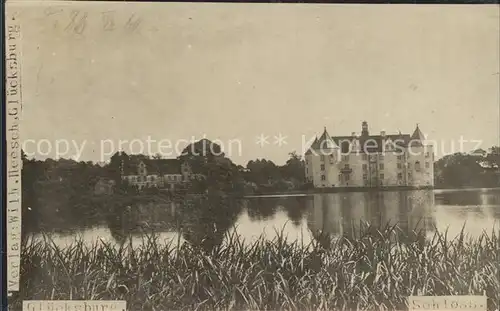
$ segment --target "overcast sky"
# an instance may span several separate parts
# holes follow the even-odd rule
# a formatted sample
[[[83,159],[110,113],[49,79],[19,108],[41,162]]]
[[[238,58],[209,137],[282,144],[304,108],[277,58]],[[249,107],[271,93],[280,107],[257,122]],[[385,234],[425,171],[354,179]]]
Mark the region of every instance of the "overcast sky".
[[[458,149],[459,140],[482,140],[485,149],[499,142],[499,44],[499,13],[498,6],[351,5],[133,3],[83,3],[53,6],[28,4],[18,10],[23,39],[23,115],[22,138],[38,142],[46,138],[53,146],[49,156],[55,156],[55,140],[63,140],[80,145],[85,141],[79,160],[99,160],[118,147],[119,140],[141,140],[147,154],[147,138],[163,140],[165,157],[173,157],[176,144],[182,149],[191,138],[219,139],[233,161],[243,165],[250,159],[265,158],[282,164],[290,151],[302,152],[302,141],[321,134],[325,125],[331,135],[346,135],[361,131],[361,122],[366,119],[371,133],[412,133],[417,122],[429,139],[437,141],[449,153],[453,141]],[[262,147],[255,141],[260,134],[270,137]],[[24,148],[31,153],[37,150],[31,141]],[[74,146],[69,152],[60,154],[69,158],[77,153]],[[465,150],[474,149],[478,143],[464,143]],[[36,157],[42,158],[47,148],[45,143]],[[275,139],[281,132],[283,145],[275,144]],[[157,144],[150,142],[152,153],[158,152]],[[140,144],[135,142],[132,151],[140,152]],[[131,152],[129,143],[123,143],[124,151]],[[79,27],[78,23],[85,16],[85,27]],[[237,140],[241,141],[241,155],[238,150]],[[100,149],[103,140],[105,150]]]

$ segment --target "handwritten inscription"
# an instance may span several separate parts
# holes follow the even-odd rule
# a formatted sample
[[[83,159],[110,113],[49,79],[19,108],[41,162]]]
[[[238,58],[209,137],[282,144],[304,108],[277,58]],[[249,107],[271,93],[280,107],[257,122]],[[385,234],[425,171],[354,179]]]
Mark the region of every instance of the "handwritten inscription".
[[[7,163],[6,167],[7,171],[7,267],[7,287],[9,291],[19,291],[20,261],[21,229],[21,171],[22,167],[20,129],[19,129],[22,106],[21,71],[21,29],[15,13],[5,20],[7,25],[5,50],[6,78],[6,115]]]
[[[78,34],[82,34],[86,27],[87,23],[87,19],[88,13],[86,12],[81,12],[77,10],[75,10],[71,12],[71,16],[70,21],[67,25],[65,29],[66,30],[74,31],[73,32]]]
[[[141,19],[136,17],[135,14],[132,14],[127,21],[125,25],[125,27],[128,31],[133,32],[137,30],[142,21],[141,20]]]
[[[41,301],[23,301],[23,311],[92,311],[126,311],[126,301],[110,301],[88,300],[43,300]]]
[[[101,30],[109,32],[120,30],[127,33],[138,33],[143,22],[141,18],[134,13],[130,14],[119,14],[115,11],[105,11],[94,13],[82,10],[69,10],[62,8],[55,8],[51,7],[44,10],[44,18],[50,18],[53,29],[61,29],[66,32],[78,35],[84,35],[89,27],[96,27]]]
[[[426,310],[446,310],[469,311],[486,311],[486,304],[487,296],[413,296],[409,298],[409,303],[408,307],[409,311]]]
[[[103,29],[106,31],[110,31],[115,30],[115,12],[113,11],[108,11],[106,12],[102,12],[102,19]]]

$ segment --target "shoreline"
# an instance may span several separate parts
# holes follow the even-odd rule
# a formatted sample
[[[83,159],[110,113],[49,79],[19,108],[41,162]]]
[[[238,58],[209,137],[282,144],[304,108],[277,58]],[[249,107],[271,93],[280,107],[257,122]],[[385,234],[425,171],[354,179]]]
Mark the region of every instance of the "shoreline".
[[[306,196],[315,194],[330,193],[349,193],[356,192],[360,193],[371,192],[379,192],[402,191],[431,190],[437,193],[455,192],[464,191],[479,191],[500,190],[500,187],[479,188],[475,187],[465,188],[444,188],[429,186],[420,187],[404,186],[392,186],[388,187],[340,187],[318,188],[300,190],[278,191],[271,191],[255,192],[255,194],[243,196],[246,198],[273,196]]]
[[[500,190],[500,187],[489,187],[485,188],[475,187],[453,188],[448,188],[428,186],[417,187],[411,186],[389,186],[385,187],[336,187],[314,188],[304,189],[280,190],[256,191],[252,193],[242,194],[243,193],[224,192],[222,196],[237,198],[252,198],[276,196],[294,196],[299,197],[304,196],[308,196],[316,194],[337,193],[366,193],[400,191],[407,191],[430,190],[438,194],[450,192],[471,191],[481,191]],[[119,197],[129,199],[142,199],[148,197],[153,200],[161,198],[165,200],[163,203],[177,202],[180,200],[184,200],[189,197],[193,198],[206,196],[210,194],[206,193],[178,193],[171,196],[167,196],[164,194],[122,194],[118,194],[114,194],[100,197],[101,198],[105,197],[109,199]]]

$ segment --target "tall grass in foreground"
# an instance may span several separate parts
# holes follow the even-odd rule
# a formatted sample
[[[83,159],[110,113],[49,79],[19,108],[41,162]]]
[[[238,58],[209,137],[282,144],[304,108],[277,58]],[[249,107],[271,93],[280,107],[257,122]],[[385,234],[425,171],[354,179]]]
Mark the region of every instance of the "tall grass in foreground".
[[[59,249],[51,243],[33,242],[22,250],[21,292],[10,301],[19,310],[23,299],[126,299],[129,310],[301,310],[354,310],[406,309],[406,298],[411,295],[481,295],[485,293],[488,297],[488,310],[498,309],[500,296],[499,265],[500,240],[497,232],[474,239],[465,238],[464,232],[454,240],[437,233],[431,241],[424,242],[416,238],[389,238],[397,228],[367,231],[356,240],[340,239],[326,249],[318,244],[304,245],[301,241],[287,242],[283,233],[270,242],[263,238],[246,245],[238,235],[228,235],[226,243],[209,254],[185,244],[178,248],[161,245],[154,236],[147,237],[143,246],[133,250],[99,242],[90,247],[79,241],[69,248]]]

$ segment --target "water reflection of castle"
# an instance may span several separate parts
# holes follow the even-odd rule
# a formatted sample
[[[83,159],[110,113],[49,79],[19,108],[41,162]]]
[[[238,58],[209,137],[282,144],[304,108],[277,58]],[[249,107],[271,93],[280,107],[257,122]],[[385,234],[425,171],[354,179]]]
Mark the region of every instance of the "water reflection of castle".
[[[405,233],[410,233],[414,230],[427,233],[433,231],[435,227],[435,221],[433,216],[434,208],[434,196],[432,191],[422,190],[420,191],[392,192],[378,192],[317,194],[310,201],[308,220],[308,226],[314,234],[322,233],[330,235],[352,237],[359,233],[363,223],[368,223],[377,228],[383,228],[388,225],[396,225]]]

